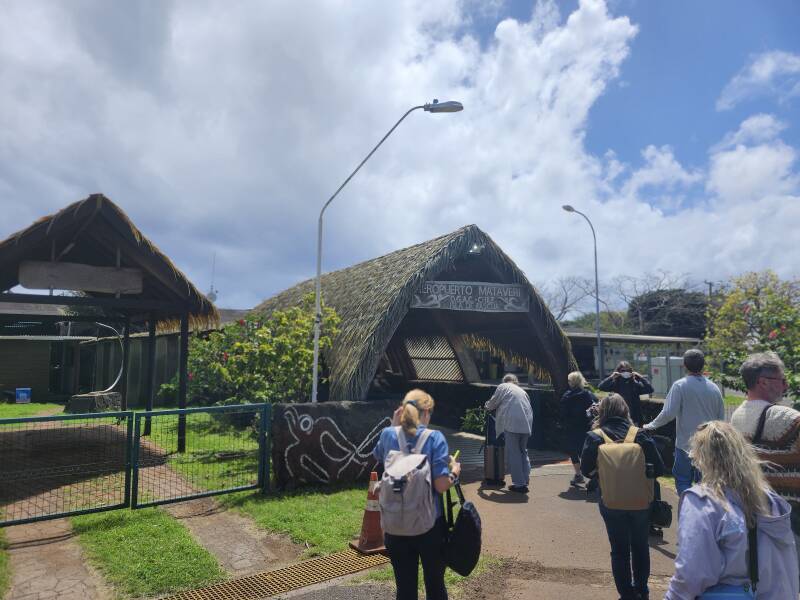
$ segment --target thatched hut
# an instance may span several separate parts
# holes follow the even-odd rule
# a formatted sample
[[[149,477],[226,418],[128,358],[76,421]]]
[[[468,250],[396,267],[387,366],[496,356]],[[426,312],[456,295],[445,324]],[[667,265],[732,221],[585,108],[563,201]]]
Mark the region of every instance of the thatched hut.
[[[0,242],[0,303],[7,307],[0,321],[11,322],[29,317],[13,308],[32,304],[67,307],[61,314],[38,314],[36,320],[43,323],[99,321],[118,324],[124,330],[123,369],[119,388],[122,392],[122,407],[127,406],[125,396],[130,334],[131,329],[149,329],[147,405],[151,407],[154,394],[155,331],[180,327],[181,335],[180,385],[179,404],[185,404],[186,388],[186,360],[189,328],[206,329],[218,325],[219,315],[212,302],[205,297],[153,242],[147,239],[118,206],[101,194],[94,194],[38,221]],[[19,284],[30,289],[51,289],[50,296],[16,293],[9,291]],[[73,296],[53,296],[53,290],[72,290],[78,293]],[[77,350],[74,370],[79,370]]]
[[[479,359],[485,353],[501,358],[538,382],[551,383],[558,393],[565,387],[567,374],[575,365],[569,342],[542,299],[525,275],[488,235],[472,224],[451,233],[323,276],[321,286],[324,303],[334,308],[342,320],[338,335],[324,357],[330,375],[330,401],[365,400],[383,385],[401,390],[413,385],[442,383],[476,384],[503,375],[495,368],[490,374]],[[266,313],[295,305],[314,290],[314,280],[307,280],[263,302],[253,312]]]

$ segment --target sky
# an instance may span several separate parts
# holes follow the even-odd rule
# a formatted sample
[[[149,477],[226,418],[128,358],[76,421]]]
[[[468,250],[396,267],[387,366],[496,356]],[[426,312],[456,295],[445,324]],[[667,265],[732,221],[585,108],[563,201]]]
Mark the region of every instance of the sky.
[[[214,260],[218,306],[246,308],[314,274],[317,219],[322,205],[406,109],[435,99],[462,101],[464,112],[448,114],[411,113],[337,197],[324,216],[323,271],[338,269],[476,223],[539,285],[566,276],[593,277],[591,233],[585,221],[560,209],[569,203],[589,216],[597,232],[600,279],[662,270],[688,274],[694,281],[718,281],[747,271],[771,268],[786,278],[800,276],[800,34],[800,4],[792,0],[646,2],[642,0],[519,1],[505,0],[241,2],[136,2],[8,0],[0,8],[0,239],[93,192],[103,192],[204,292],[210,288]]]

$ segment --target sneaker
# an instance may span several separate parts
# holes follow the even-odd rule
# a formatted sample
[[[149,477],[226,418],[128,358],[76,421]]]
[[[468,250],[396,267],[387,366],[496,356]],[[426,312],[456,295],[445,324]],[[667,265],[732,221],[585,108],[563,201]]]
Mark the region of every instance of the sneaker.
[[[578,486],[585,483],[585,478],[580,474],[576,474],[570,482],[571,487],[572,486]]]

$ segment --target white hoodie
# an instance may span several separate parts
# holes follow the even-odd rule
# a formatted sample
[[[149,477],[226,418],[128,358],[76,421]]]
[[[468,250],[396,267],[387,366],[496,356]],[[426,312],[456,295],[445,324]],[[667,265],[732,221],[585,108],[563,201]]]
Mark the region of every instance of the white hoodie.
[[[676,570],[664,600],[693,600],[709,587],[718,584],[740,585],[749,582],[747,557],[748,545],[748,532],[743,512],[735,497],[726,495],[732,509],[728,510],[708,493],[702,484],[696,484],[681,496],[678,536],[679,551],[675,563]],[[798,598],[799,581],[797,552],[790,524],[791,506],[774,492],[770,491],[771,516],[759,516],[757,520],[759,578],[756,595],[759,600],[794,600]]]

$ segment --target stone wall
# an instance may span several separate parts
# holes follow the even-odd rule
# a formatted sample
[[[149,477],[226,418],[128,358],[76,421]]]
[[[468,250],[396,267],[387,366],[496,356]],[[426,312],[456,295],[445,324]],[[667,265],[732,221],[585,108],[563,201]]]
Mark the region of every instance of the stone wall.
[[[272,422],[272,461],[276,484],[280,487],[299,484],[327,484],[368,479],[370,472],[377,466],[372,451],[383,428],[390,424],[392,412],[398,405],[397,401],[381,402],[335,402],[292,404],[274,404]]]

